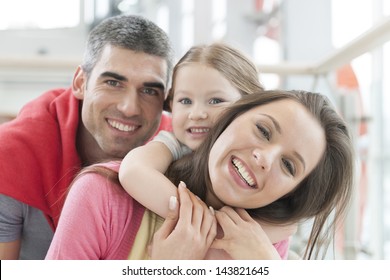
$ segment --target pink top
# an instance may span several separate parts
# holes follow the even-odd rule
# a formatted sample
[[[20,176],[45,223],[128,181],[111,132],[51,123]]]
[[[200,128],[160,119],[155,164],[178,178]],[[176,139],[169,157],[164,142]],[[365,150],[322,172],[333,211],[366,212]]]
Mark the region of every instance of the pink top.
[[[110,259],[115,260],[126,259],[130,251],[143,216],[145,208],[129,196],[119,185],[112,183],[103,176],[97,176],[95,172],[80,176],[70,190],[60,217],[59,223],[47,255],[45,259],[70,259],[74,260],[89,259]],[[112,163],[103,165],[113,169],[117,169],[118,165]]]
[[[103,176],[97,176],[96,173],[88,173],[83,175],[77,179],[69,192],[63,208],[57,229],[47,255],[45,259],[70,259],[74,260],[89,259],[103,259],[122,260],[127,259],[131,250],[142,220],[145,208],[136,201],[130,196],[118,185],[113,183]],[[283,259],[287,258],[289,240],[287,239],[274,245],[277,250]],[[119,167],[119,162],[110,162],[112,163],[100,164],[100,166],[117,171]]]

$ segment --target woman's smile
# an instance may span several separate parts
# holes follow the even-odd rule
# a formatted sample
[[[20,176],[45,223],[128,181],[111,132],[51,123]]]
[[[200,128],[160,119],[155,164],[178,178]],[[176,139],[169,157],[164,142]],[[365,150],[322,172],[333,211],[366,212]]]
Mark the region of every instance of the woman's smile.
[[[248,187],[256,190],[257,186],[255,177],[250,170],[242,160],[236,157],[232,156],[231,162],[234,168],[231,170],[233,178],[236,180],[239,185],[244,187],[246,188]],[[239,179],[237,178],[237,174],[239,175]]]

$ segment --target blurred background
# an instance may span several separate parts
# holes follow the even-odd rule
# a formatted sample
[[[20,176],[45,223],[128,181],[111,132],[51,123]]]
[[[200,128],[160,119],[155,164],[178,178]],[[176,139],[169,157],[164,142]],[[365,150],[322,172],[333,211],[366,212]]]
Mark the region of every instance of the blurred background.
[[[330,259],[390,259],[390,144],[390,112],[384,108],[390,103],[390,0],[182,0],[0,0],[0,123],[12,120],[25,103],[47,90],[56,87],[69,87],[74,71],[81,60],[87,35],[90,29],[106,17],[121,14],[140,14],[154,21],[168,33],[174,45],[177,58],[181,57],[191,45],[223,41],[240,49],[253,59],[260,71],[260,79],[266,88],[300,89],[320,92],[328,96],[351,126],[353,131],[358,161],[357,165],[356,192],[346,220],[338,229],[335,245],[328,254]],[[306,226],[302,224],[292,241],[292,250],[299,255],[307,237]]]

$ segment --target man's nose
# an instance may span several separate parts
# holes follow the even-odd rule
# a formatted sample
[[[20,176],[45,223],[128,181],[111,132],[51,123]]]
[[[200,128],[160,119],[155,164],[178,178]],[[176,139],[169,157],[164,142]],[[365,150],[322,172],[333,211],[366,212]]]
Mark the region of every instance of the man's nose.
[[[120,112],[121,112],[126,116],[128,116],[139,115],[141,111],[141,108],[138,94],[137,94],[136,90],[131,90],[125,95],[124,95],[120,102],[119,102],[117,107]]]

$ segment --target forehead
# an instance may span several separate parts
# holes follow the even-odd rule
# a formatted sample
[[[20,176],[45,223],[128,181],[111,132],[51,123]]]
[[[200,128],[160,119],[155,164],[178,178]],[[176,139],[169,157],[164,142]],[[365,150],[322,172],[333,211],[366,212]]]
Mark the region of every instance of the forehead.
[[[182,83],[180,80],[187,79],[195,85],[197,81],[210,82],[215,81],[213,82],[218,83],[225,82],[225,84],[230,84],[227,78],[219,71],[211,66],[205,64],[200,62],[190,62],[192,63],[187,63],[178,68],[175,78],[178,80],[176,82],[184,85],[188,83]]]
[[[152,78],[156,78],[164,81],[164,83],[168,81],[168,68],[167,61],[161,57],[152,55],[142,52],[138,52],[124,48],[110,45],[106,45],[102,51],[100,57],[95,66],[96,71],[109,71],[116,72],[120,71],[122,75],[148,75]]]
[[[222,73],[212,67],[199,62],[195,62],[193,63],[188,63],[180,67],[177,71],[175,76],[174,87],[175,92],[189,90],[196,90],[196,92],[232,92],[236,94],[238,90],[236,88]]]
[[[243,115],[254,115],[258,114],[271,113],[275,115],[275,117],[282,117],[288,115],[292,116],[295,115],[304,115],[308,117],[312,115],[305,106],[295,100],[291,99],[282,99],[280,100],[274,101],[267,104],[258,105],[243,113]]]

